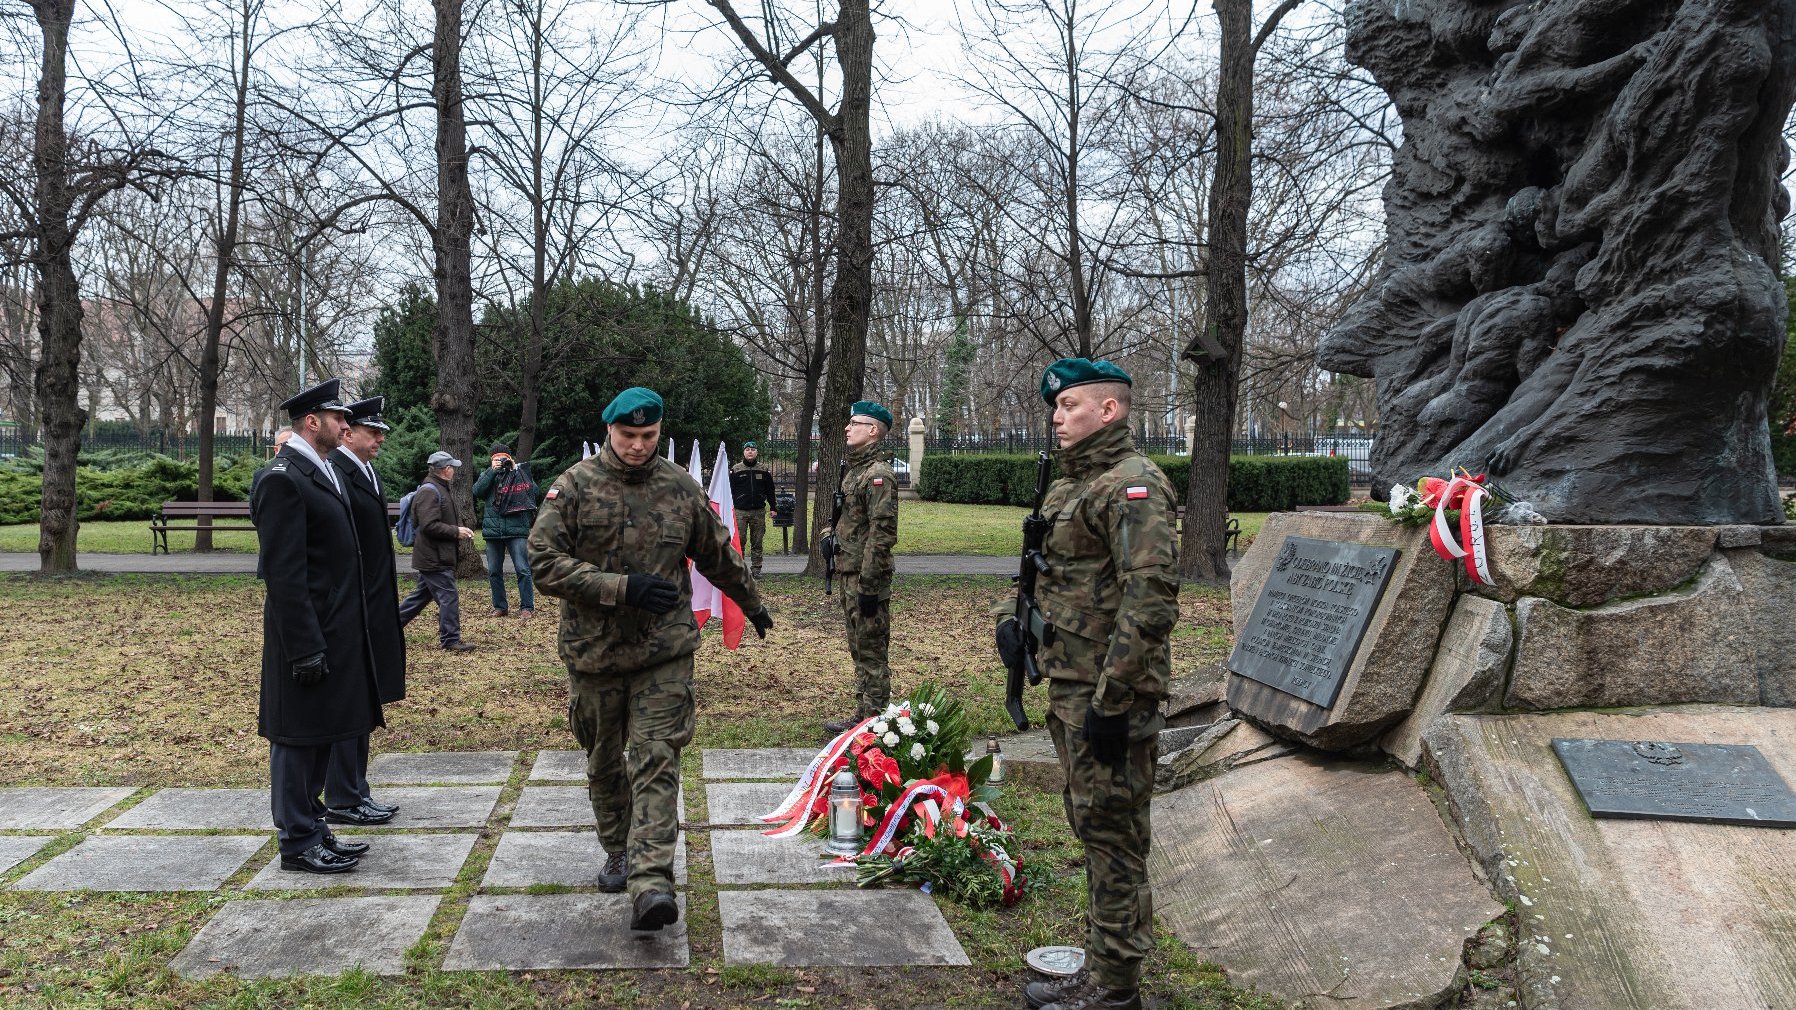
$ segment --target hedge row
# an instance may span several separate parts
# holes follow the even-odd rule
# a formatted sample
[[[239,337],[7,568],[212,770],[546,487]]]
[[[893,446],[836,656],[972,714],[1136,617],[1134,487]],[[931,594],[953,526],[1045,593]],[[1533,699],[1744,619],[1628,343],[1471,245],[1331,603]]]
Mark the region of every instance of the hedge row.
[[[1350,497],[1348,461],[1342,457],[1291,456],[1236,456],[1229,461],[1228,506],[1231,511],[1252,512],[1280,511],[1303,505],[1342,504]],[[1031,505],[1035,486],[1036,457],[1020,455],[980,454],[972,455],[929,455],[924,458],[919,493],[922,499],[955,503]],[[1182,505],[1189,477],[1189,458],[1161,455],[1153,458],[1171,481]]]
[[[148,519],[156,514],[165,500],[195,500],[197,492],[197,463],[158,456],[136,466],[110,469],[78,466],[76,480],[78,516],[82,521]],[[20,460],[0,470],[0,524],[38,522],[42,491],[41,461]],[[246,454],[234,460],[220,460],[214,476],[216,501],[241,501],[247,498],[249,483],[256,469],[266,461],[256,454]]]

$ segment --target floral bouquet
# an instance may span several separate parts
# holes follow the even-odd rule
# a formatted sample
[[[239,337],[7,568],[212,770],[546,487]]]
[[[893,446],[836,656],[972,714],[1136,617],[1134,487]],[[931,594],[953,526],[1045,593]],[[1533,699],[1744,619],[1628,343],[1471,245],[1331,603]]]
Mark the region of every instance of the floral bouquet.
[[[829,787],[835,774],[844,768],[854,773],[861,790],[864,846],[859,855],[843,860],[860,866],[857,883],[865,888],[889,879],[915,881],[930,889],[939,888],[971,905],[1012,904],[1022,896],[1026,883],[1009,829],[986,806],[998,791],[986,782],[991,770],[990,756],[966,763],[971,732],[961,705],[936,686],[922,685],[910,696],[837,736],[813,758],[802,778],[777,809],[761,820],[777,825],[764,833],[785,838],[808,828],[817,834],[826,831]]]
[[[1486,553],[1484,507],[1504,501],[1485,474],[1474,475],[1461,468],[1444,478],[1428,476],[1419,479],[1414,489],[1402,484],[1393,485],[1387,507],[1389,518],[1400,525],[1429,526],[1431,543],[1441,557],[1450,561],[1463,561],[1468,575],[1475,584],[1488,584],[1492,581]]]

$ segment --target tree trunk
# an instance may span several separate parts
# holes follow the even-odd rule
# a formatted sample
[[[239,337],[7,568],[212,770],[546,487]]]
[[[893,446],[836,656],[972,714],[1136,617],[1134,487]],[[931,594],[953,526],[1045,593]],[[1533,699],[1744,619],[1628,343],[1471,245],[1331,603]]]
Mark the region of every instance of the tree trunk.
[[[461,60],[462,0],[435,0],[435,33],[433,43],[433,95],[437,116],[436,158],[438,179],[438,206],[433,238],[438,321],[432,338],[438,381],[432,400],[443,448],[465,463],[457,473],[451,492],[460,521],[471,524],[474,513],[471,485],[474,418],[477,395],[473,340],[471,251],[474,205],[469,176]],[[459,542],[456,577],[471,578],[485,574],[484,562],[468,540]]]
[[[33,0],[32,7],[43,38],[42,68],[38,87],[33,156],[36,225],[32,253],[37,278],[36,293],[41,350],[34,390],[42,427],[45,461],[42,477],[40,532],[40,572],[47,574],[73,573],[76,569],[77,516],[76,467],[80,434],[88,413],[79,406],[78,378],[83,310],[72,262],[71,195],[67,174],[67,138],[64,121],[68,40],[74,5],[73,0]]]
[[[1216,106],[1217,156],[1208,220],[1208,261],[1205,277],[1205,324],[1183,354],[1195,364],[1193,393],[1196,420],[1181,547],[1182,575],[1204,582],[1226,583],[1229,573],[1224,538],[1227,510],[1227,477],[1236,406],[1241,356],[1246,326],[1246,233],[1251,194],[1251,150],[1253,59],[1251,0],[1214,0],[1221,24],[1220,69]]]
[[[237,242],[243,186],[247,100],[253,12],[246,2],[241,9],[240,35],[234,97],[233,146],[228,177],[227,207],[223,226],[217,237],[214,280],[199,370],[199,429],[197,501],[213,502],[215,426],[220,364],[220,349],[228,282]],[[195,551],[213,550],[210,517],[199,517]]]
[[[822,401],[817,492],[820,513],[813,521],[814,532],[826,522],[822,503],[834,494],[837,465],[844,452],[844,428],[853,402],[860,399],[864,387],[866,346],[872,293],[872,223],[874,188],[871,152],[870,107],[874,33],[867,0],[844,0],[840,7],[835,34],[843,91],[831,140],[838,175],[837,214],[837,270],[830,297],[830,351]],[[814,554],[806,571],[820,571],[821,560]]]
[[[517,460],[528,461],[535,445],[540,396],[538,389],[542,366],[547,291],[546,262],[548,234],[544,188],[544,109],[542,12],[539,6],[531,11],[532,47],[532,145],[531,149],[533,266],[530,327],[521,365],[520,381],[522,397],[517,445],[513,446]]]

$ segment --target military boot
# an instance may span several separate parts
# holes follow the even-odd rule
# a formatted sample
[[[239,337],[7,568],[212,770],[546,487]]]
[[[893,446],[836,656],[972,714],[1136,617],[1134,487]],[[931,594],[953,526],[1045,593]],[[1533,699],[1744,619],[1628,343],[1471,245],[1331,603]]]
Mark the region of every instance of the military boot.
[[[1087,975],[1054,1002],[1044,1006],[1039,1010],[1143,1010],[1138,989],[1114,990],[1098,984]]]
[[[1074,974],[1045,981],[1030,982],[1023,989],[1026,1004],[1033,1010],[1052,1004],[1084,983],[1088,977],[1088,971],[1081,969]]]
[[[678,908],[674,894],[664,891],[652,890],[641,892],[633,902],[629,929],[637,931],[657,931],[678,921]]]
[[[626,856],[622,853],[608,853],[604,864],[597,877],[598,885],[601,891],[607,893],[618,893],[625,889],[628,871]]]

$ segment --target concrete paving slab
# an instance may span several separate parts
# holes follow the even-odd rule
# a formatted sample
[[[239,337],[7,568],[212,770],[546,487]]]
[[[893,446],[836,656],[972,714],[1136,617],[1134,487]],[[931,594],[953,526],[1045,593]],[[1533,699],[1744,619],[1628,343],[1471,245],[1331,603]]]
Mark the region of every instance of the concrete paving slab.
[[[526,887],[543,884],[577,887],[598,887],[597,875],[607,857],[594,832],[508,831],[501,838],[482,883],[483,887]],[[687,881],[687,863],[685,833],[681,832],[677,838],[674,871],[675,884],[682,887]]]
[[[446,889],[453,883],[479,835],[458,833],[421,835],[373,834],[361,836],[338,834],[343,841],[365,841],[371,846],[354,871],[329,878],[281,869],[278,855],[245,886],[251,890],[301,890],[342,886],[371,889]]]
[[[238,900],[225,904],[169,966],[184,978],[200,978],[223,973],[246,979],[308,975],[334,975],[357,968],[379,975],[396,975],[404,972],[404,953],[423,936],[441,898],[433,895]]]
[[[762,963],[789,966],[969,965],[969,960],[932,899],[916,890],[790,890],[720,891],[718,895],[723,929],[724,960],[729,964]]]
[[[1233,768],[1224,774],[1152,799],[1153,843],[1148,863],[1157,927],[1171,932],[1228,970],[1231,981],[1272,995],[1282,1003],[1313,1000],[1325,992],[1331,1010],[1438,1007],[1459,989],[1463,943],[1504,910],[1478,880],[1423,789],[1409,776],[1377,766],[1291,756]]]
[[[274,831],[268,788],[249,789],[182,788],[161,789],[104,826],[108,829],[169,829]]]
[[[542,828],[567,827],[595,827],[596,819],[592,810],[589,792],[586,786],[527,785],[521,792],[509,822],[511,827]],[[684,812],[683,788],[676,799],[680,810]]]
[[[790,786],[802,775],[811,760],[819,751],[815,748],[762,748],[758,749],[706,749],[702,756],[702,774],[705,779],[745,779],[784,780]]]
[[[473,752],[386,753],[374,756],[369,763],[368,780],[371,785],[455,785],[502,784],[508,780],[518,755],[518,751],[481,751]]]
[[[529,776],[529,781],[543,781],[584,783],[586,779],[586,754],[581,750],[545,750],[538,753]]]
[[[0,875],[30,858],[50,842],[55,840],[56,836],[0,836]]]
[[[831,866],[825,853],[823,841],[807,834],[792,838],[774,839],[755,831],[723,830],[710,832],[712,859],[717,884],[853,883],[854,866]]]
[[[1518,977],[1524,1006],[1552,1010],[1750,1010],[1796,1004],[1796,830],[1662,820],[1592,819],[1551,746],[1552,738],[1755,745],[1785,782],[1796,783],[1796,709],[1701,705],[1670,708],[1507,716],[1446,715],[1424,737],[1424,749],[1474,855],[1519,914]]]
[[[595,969],[685,967],[691,958],[686,928],[686,903],[683,895],[677,899],[682,910],[677,924],[652,933],[628,930],[630,907],[628,894],[558,894],[554,895],[480,895],[473,898],[444,962],[445,970]]]
[[[65,830],[77,828],[137,791],[134,787],[12,787],[0,789],[0,830],[31,830],[36,829]]]
[[[708,821],[713,824],[766,826],[759,819],[761,815],[771,812],[790,790],[793,783],[750,783],[713,782],[705,784],[708,809]]]
[[[238,870],[269,840],[264,836],[101,836],[87,838],[70,850],[56,856],[11,886],[15,890],[78,890],[158,892],[214,890]]]
[[[385,787],[380,790],[378,800],[398,804],[401,808],[393,820],[383,825],[355,829],[364,830],[437,828],[467,828],[484,826],[498,800],[502,786],[441,786],[437,787]]]

